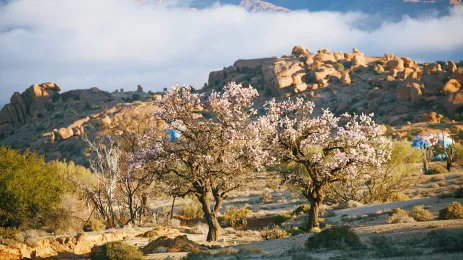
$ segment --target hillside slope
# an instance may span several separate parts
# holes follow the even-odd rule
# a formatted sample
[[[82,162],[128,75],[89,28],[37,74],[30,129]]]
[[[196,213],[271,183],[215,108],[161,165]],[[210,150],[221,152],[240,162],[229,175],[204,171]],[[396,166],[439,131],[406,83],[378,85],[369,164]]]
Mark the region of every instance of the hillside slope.
[[[459,90],[463,82],[463,62],[445,62],[420,64],[406,57],[396,57],[391,54],[386,54],[382,57],[367,56],[355,48],[352,53],[332,52],[324,48],[313,53],[303,46],[295,46],[291,54],[286,56],[246,60],[240,60],[222,70],[211,72],[207,84],[201,91],[207,94],[214,90],[221,90],[225,84],[232,81],[255,87],[261,95],[255,104],[260,113],[264,112],[264,103],[272,98],[283,99],[290,97],[300,97],[314,101],[316,105],[315,115],[323,109],[328,108],[338,114],[346,112],[361,113],[375,113],[375,120],[381,124],[392,126],[398,129],[409,124],[450,123],[450,120],[460,120],[463,116],[463,90]],[[86,134],[90,139],[102,134],[104,130],[123,123],[133,117],[147,115],[155,111],[154,101],[162,98],[162,94],[144,93],[140,86],[136,92],[123,90],[110,93],[94,88],[60,93],[60,86],[49,82],[29,87],[22,93],[17,92],[11,97],[10,102],[0,110],[0,144],[23,150],[28,149],[45,155],[46,160],[68,159],[85,165],[87,144],[80,138]],[[416,131],[415,126],[401,129],[401,131]],[[459,132],[460,126],[454,126],[454,130]],[[200,113],[208,113],[207,108]]]

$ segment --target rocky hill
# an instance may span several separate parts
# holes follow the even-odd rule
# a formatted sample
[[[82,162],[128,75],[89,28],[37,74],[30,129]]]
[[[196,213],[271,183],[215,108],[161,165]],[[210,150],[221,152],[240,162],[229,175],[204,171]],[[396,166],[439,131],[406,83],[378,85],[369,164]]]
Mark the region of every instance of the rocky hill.
[[[290,10],[286,8],[279,6],[277,6],[271,3],[259,0],[242,0],[240,4],[240,6],[251,12],[271,11],[286,12],[290,12]]]
[[[397,57],[391,54],[386,54],[382,57],[367,56],[355,48],[350,53],[332,52],[326,49],[321,49],[314,53],[302,46],[295,46],[291,53],[285,56],[236,61],[233,65],[210,73],[208,82],[201,91],[207,93],[213,90],[219,90],[228,82],[233,81],[256,87],[261,95],[255,103],[260,112],[264,112],[264,103],[271,98],[282,99],[289,97],[301,97],[312,100],[316,103],[316,114],[323,108],[328,108],[339,114],[346,112],[365,113],[375,113],[375,119],[389,128],[403,129],[408,124],[431,123],[458,121],[463,118],[463,90],[459,90],[463,82],[463,61],[452,61],[420,64],[407,57]],[[85,164],[86,144],[81,137],[86,134],[90,139],[102,134],[104,130],[123,124],[133,118],[153,113],[156,108],[153,104],[155,100],[162,98],[161,94],[144,93],[140,85],[136,91],[117,91],[110,93],[95,88],[71,91],[60,93],[61,88],[57,84],[48,82],[38,85],[33,85],[21,93],[17,92],[12,95],[10,102],[0,110],[0,144],[23,150],[28,149],[44,155],[47,160],[66,159]]]
[[[343,12],[352,11],[360,11],[372,15],[377,15],[391,20],[400,18],[405,15],[416,17],[428,15],[444,15],[448,14],[451,8],[462,5],[462,0],[347,0],[309,0],[299,1],[277,0],[268,0],[264,1],[258,0],[220,0],[220,4],[228,4],[241,6],[252,12],[263,11],[282,11],[286,12],[290,10],[329,11]],[[200,9],[209,7],[218,1],[212,0],[193,0],[188,2],[189,7]],[[164,4],[185,6],[185,2],[169,0],[156,0]],[[144,2],[149,2],[149,0],[144,0]]]
[[[257,88],[261,94],[261,104],[267,99],[272,97],[283,98],[291,96],[299,96],[314,100],[318,108],[328,108],[339,113],[347,112],[366,113],[374,112],[377,120],[381,123],[391,125],[399,125],[409,122],[438,122],[443,116],[459,120],[463,105],[463,92],[459,89],[463,81],[463,63],[451,61],[445,62],[419,64],[407,57],[396,57],[391,54],[386,54],[382,57],[375,57],[367,56],[355,48],[351,53],[331,52],[325,48],[313,53],[303,46],[295,46],[291,54],[280,57],[236,61],[233,66],[226,67],[222,70],[211,72],[206,89],[215,89],[230,81],[243,82]]]
[[[59,160],[63,159],[72,160],[78,163],[85,164],[85,152],[87,145],[82,139],[85,134],[90,140],[99,135],[108,127],[123,123],[126,116],[134,117],[140,114],[153,113],[155,109],[151,101],[162,96],[152,93],[144,93],[140,85],[136,91],[126,92],[122,90],[109,93],[95,88],[69,91],[64,93],[60,93],[60,86],[54,83],[48,82],[40,85],[36,84],[31,86],[22,93],[17,92],[12,95],[10,102],[0,110],[0,145],[6,145],[20,150],[29,149],[44,155],[47,160]]]

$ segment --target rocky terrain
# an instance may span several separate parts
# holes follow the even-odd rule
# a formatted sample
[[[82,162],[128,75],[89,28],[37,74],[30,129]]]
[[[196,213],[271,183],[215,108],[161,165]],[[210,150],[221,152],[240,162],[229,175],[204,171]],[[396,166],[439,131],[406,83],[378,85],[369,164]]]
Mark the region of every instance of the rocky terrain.
[[[460,109],[463,105],[460,87],[463,81],[463,63],[454,61],[419,64],[407,57],[396,57],[391,54],[386,54],[382,57],[371,57],[354,48],[351,53],[331,52],[325,48],[313,53],[303,46],[295,46],[291,54],[280,57],[236,61],[233,66],[226,67],[222,70],[211,72],[207,86],[204,90],[219,88],[225,83],[230,81],[243,82],[257,88],[261,93],[260,98],[264,100],[272,97],[283,98],[291,96],[300,96],[314,100],[318,108],[328,108],[339,113],[347,112],[366,113],[375,113],[377,120],[381,123],[395,126],[411,122],[439,122],[444,116],[456,119],[460,119]]]
[[[425,0],[353,0],[346,1],[340,0],[312,0],[298,1],[276,0],[268,0],[264,1],[258,0],[221,0],[220,4],[228,4],[241,6],[252,12],[261,11],[282,11],[286,12],[290,10],[328,11],[344,12],[349,11],[360,11],[372,15],[377,15],[387,19],[392,19],[400,18],[405,15],[412,17],[418,17],[426,15],[444,15],[448,14],[451,8],[462,5],[462,0],[435,0],[431,1]],[[174,6],[183,6],[187,5],[192,8],[200,9],[209,7],[217,1],[213,0],[195,0],[187,2],[163,0],[157,2]],[[149,2],[149,0],[145,0],[142,2]]]
[[[140,85],[136,91],[126,91],[122,90],[110,93],[94,88],[82,90],[76,90],[60,93],[60,86],[54,83],[49,82],[38,85],[34,84],[22,93],[17,92],[12,95],[10,103],[4,106],[0,112],[0,145],[5,145],[24,150],[29,149],[44,155],[47,160],[57,160],[66,159],[75,161],[76,163],[85,164],[84,156],[86,144],[81,137],[85,135],[91,139],[97,136],[107,126],[123,122],[125,114],[149,113],[150,109],[154,109],[150,102],[141,102],[137,100],[151,101],[155,98],[160,98],[160,95],[144,93]]]
[[[288,56],[244,60],[240,60],[222,70],[211,72],[207,83],[201,91],[208,92],[219,89],[229,81],[241,82],[259,89],[260,96],[256,104],[262,113],[265,102],[271,98],[303,97],[314,101],[318,112],[327,107],[338,114],[346,112],[365,113],[375,113],[375,117],[378,122],[385,125],[385,129],[394,129],[402,136],[416,130],[414,124],[421,124],[444,123],[451,124],[453,120],[459,121],[463,115],[463,92],[460,88],[463,81],[463,63],[459,61],[439,62],[420,64],[407,57],[397,57],[391,54],[386,54],[382,57],[371,57],[354,48],[351,53],[333,52],[326,49],[321,49],[314,53],[302,46],[296,46]],[[124,116],[154,112],[153,101],[161,98],[160,94],[144,93],[140,85],[136,92],[120,90],[110,93],[95,88],[69,91],[60,94],[61,87],[56,84],[48,82],[31,86],[21,93],[17,92],[12,95],[10,102],[0,110],[0,144],[23,150],[28,149],[44,155],[47,160],[71,160],[85,165],[85,156],[86,144],[81,137],[86,134],[90,139],[100,134],[108,126],[112,126],[124,121]],[[412,123],[412,127],[401,127]],[[404,134],[399,132],[408,131]]]

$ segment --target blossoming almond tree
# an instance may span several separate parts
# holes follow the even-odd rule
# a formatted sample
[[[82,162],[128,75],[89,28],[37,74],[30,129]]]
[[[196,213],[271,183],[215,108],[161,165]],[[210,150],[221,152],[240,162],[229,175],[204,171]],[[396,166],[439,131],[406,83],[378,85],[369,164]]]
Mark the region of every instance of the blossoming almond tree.
[[[291,100],[280,102],[273,100],[267,103],[268,109],[266,114],[260,118],[256,124],[262,133],[266,134],[266,143],[273,152],[273,157],[279,160],[282,165],[291,166],[292,171],[284,176],[284,183],[297,187],[311,204],[308,227],[309,230],[319,226],[318,215],[320,206],[324,198],[324,188],[330,183],[360,177],[360,168],[367,166],[380,168],[381,165],[389,159],[391,151],[391,143],[380,135],[380,129],[372,119],[371,115],[352,115],[345,114],[338,118],[328,110],[323,110],[320,116],[311,116],[314,108],[314,103],[298,97],[295,101]]]
[[[220,227],[217,216],[228,193],[249,183],[254,177],[255,169],[260,167],[267,156],[261,148],[260,133],[253,123],[251,125],[251,117],[256,114],[253,105],[253,100],[258,94],[254,87],[245,88],[238,84],[231,83],[224,87],[224,93],[212,92],[207,99],[202,95],[193,93],[189,87],[174,86],[171,90],[166,93],[158,105],[160,109],[155,115],[157,119],[166,123],[166,131],[174,131],[178,134],[179,138],[169,138],[165,136],[154,135],[145,137],[146,143],[142,150],[135,155],[134,167],[148,167],[160,173],[160,180],[170,188],[169,193],[178,197],[194,194],[201,204],[209,229],[207,237],[207,241],[217,241]],[[209,109],[213,116],[209,118],[201,117],[196,113],[204,107]]]

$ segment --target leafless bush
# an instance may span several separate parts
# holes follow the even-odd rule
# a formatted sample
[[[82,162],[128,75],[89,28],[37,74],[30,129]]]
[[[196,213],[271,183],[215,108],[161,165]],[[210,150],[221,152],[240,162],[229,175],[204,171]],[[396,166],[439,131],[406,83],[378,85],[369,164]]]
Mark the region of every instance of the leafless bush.
[[[289,235],[286,231],[282,229],[277,225],[273,225],[271,228],[267,227],[266,227],[262,230],[260,234],[263,239],[265,240],[269,240],[287,237]]]

